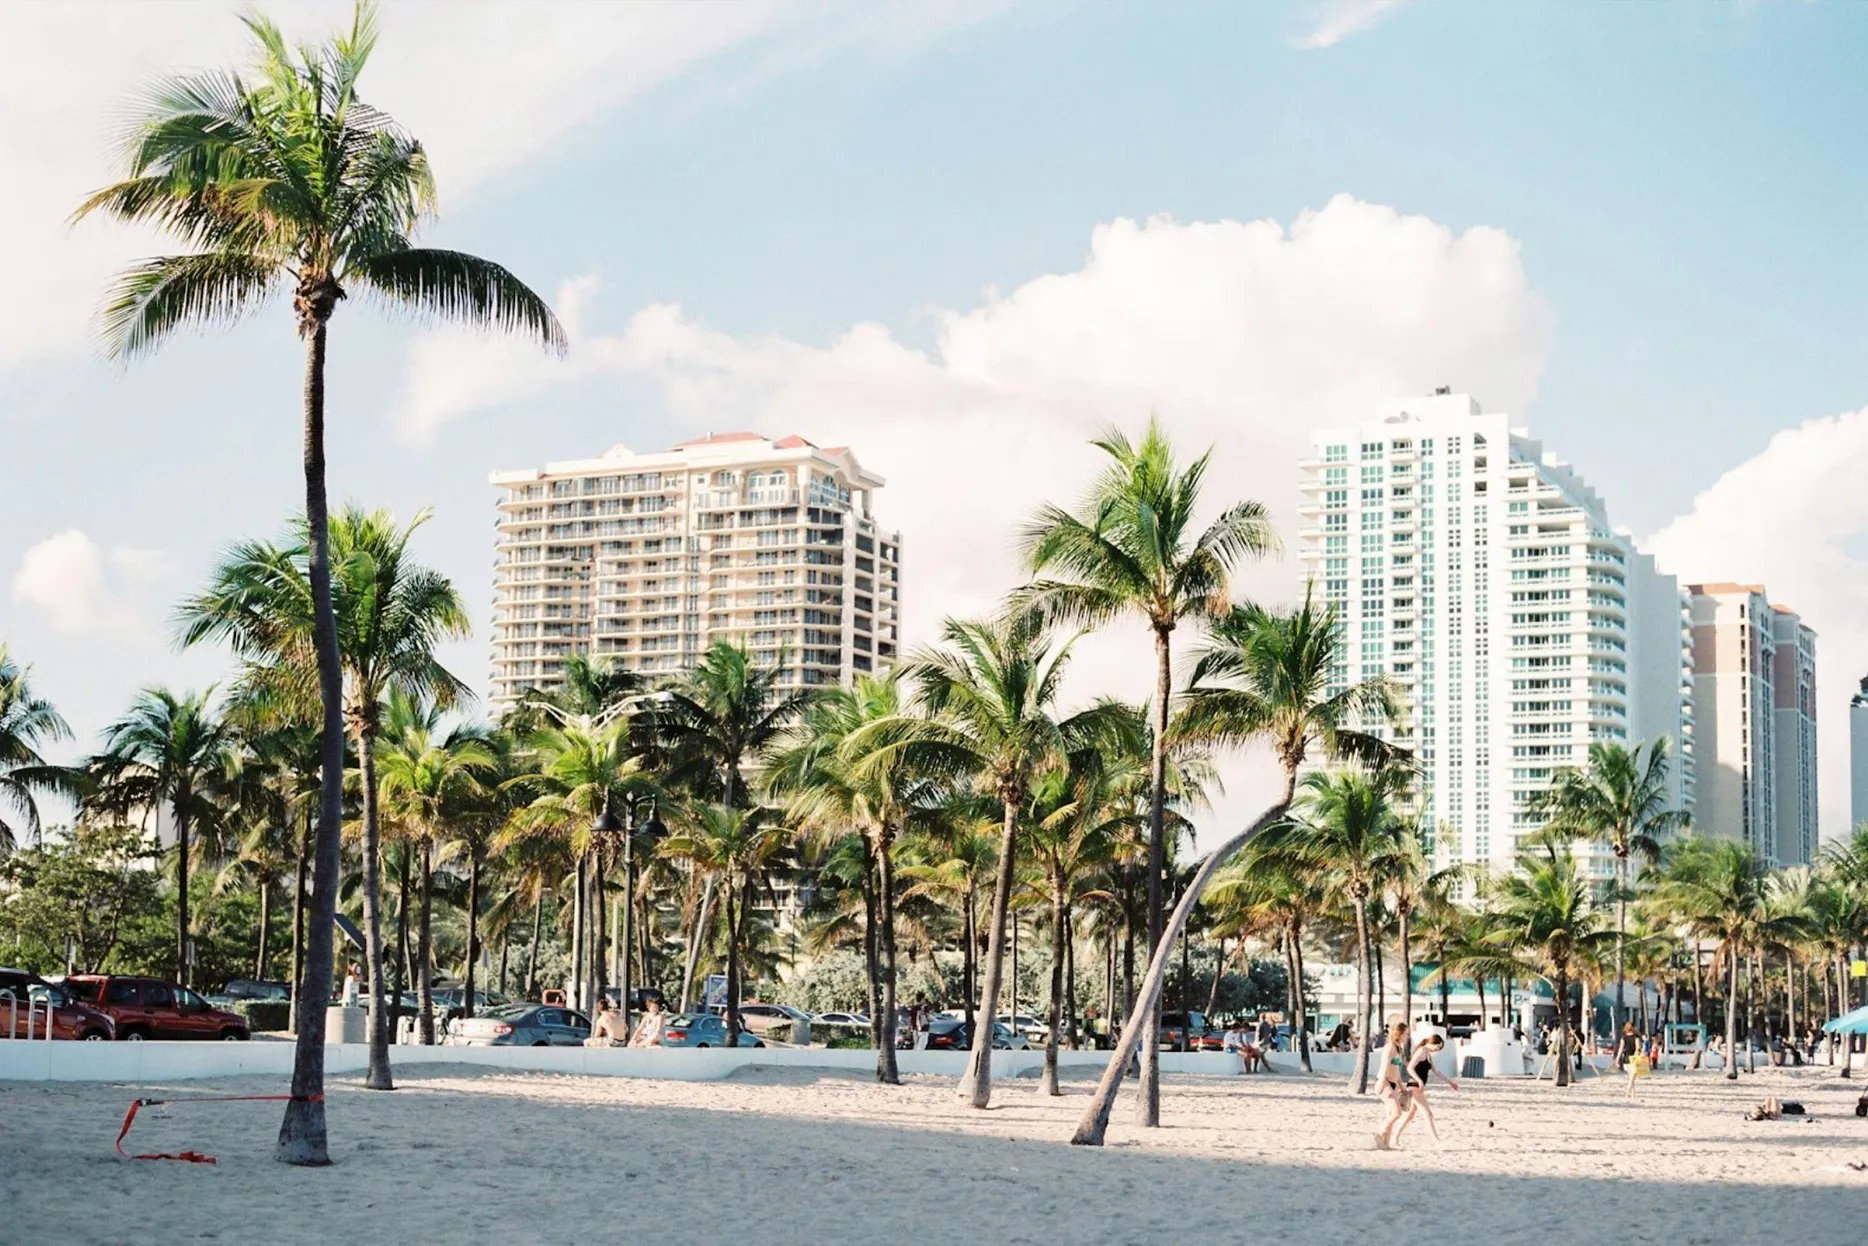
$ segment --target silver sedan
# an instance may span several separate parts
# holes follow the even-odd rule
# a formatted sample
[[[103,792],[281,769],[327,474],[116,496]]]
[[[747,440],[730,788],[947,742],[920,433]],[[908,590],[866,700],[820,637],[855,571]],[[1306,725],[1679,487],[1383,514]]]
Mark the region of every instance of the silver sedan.
[[[446,1045],[465,1046],[579,1046],[591,1035],[591,1022],[582,1013],[563,1007],[535,1004],[509,1004],[494,1008],[474,1017],[458,1019],[450,1026]]]

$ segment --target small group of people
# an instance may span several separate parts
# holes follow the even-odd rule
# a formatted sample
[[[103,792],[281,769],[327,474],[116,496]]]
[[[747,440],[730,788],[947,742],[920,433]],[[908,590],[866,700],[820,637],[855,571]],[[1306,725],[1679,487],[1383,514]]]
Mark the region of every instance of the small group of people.
[[[1424,1113],[1433,1136],[1438,1141],[1437,1127],[1427,1096],[1428,1081],[1437,1076],[1456,1092],[1459,1088],[1458,1082],[1437,1070],[1435,1059],[1445,1047],[1444,1036],[1434,1032],[1410,1047],[1408,1024],[1395,1021],[1390,1027],[1381,1058],[1378,1094],[1389,1110],[1388,1118],[1375,1137],[1377,1149],[1398,1150],[1401,1136],[1417,1115]]]
[[[627,1016],[619,1004],[606,1003],[594,1018],[591,1036],[585,1042],[586,1046],[609,1047],[658,1047],[662,1045],[667,1021],[660,999],[652,997],[645,1001],[644,1014],[638,1022],[633,1034],[629,1034]]]

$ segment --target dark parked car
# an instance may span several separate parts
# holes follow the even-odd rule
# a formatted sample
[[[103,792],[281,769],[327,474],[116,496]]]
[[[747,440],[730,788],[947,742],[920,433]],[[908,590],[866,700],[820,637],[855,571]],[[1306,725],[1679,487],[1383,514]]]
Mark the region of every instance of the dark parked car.
[[[117,1037],[128,1041],[208,1039],[242,1041],[251,1037],[247,1020],[237,1014],[211,1007],[196,991],[156,978],[107,975],[73,975],[63,983],[68,992],[89,1006],[109,1015],[115,1021]]]
[[[929,1021],[926,1050],[971,1050],[971,1032],[964,1018],[952,1018],[937,1016]],[[1023,1034],[1016,1033],[1003,1022],[995,1021],[993,1048],[998,1049],[1030,1049],[1031,1044]]]
[[[48,983],[35,972],[20,969],[0,968],[0,1027],[11,1026],[10,1038],[44,1037],[47,1011],[52,1015],[52,1035],[54,1039],[104,1041],[115,1038],[115,1023],[106,1013],[86,1005],[60,985]]]
[[[237,1001],[271,1001],[288,1002],[291,996],[291,988],[286,982],[235,979],[227,981],[218,996]]]
[[[1206,1034],[1208,1028],[1205,1014],[1196,1011],[1189,1013],[1165,1011],[1162,1015],[1160,1043],[1163,1050],[1176,1051],[1186,1051],[1197,1050],[1200,1038]]]
[[[471,1018],[460,1018],[453,1022],[446,1039],[446,1046],[579,1046],[591,1035],[591,1022],[583,1014],[567,1008],[537,1004],[507,1004],[493,1007]]]

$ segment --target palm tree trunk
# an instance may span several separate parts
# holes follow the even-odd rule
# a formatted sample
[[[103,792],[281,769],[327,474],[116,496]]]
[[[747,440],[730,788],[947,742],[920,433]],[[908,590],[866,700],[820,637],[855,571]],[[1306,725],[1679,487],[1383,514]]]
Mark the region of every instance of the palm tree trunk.
[[[1478,1000],[1479,1012],[1479,1026],[1481,1030],[1488,1028],[1488,1017],[1484,979],[1482,975],[1475,975],[1473,979]]]
[[[309,335],[304,386],[303,460],[306,489],[308,572],[313,601],[313,631],[321,704],[319,799],[312,886],[313,903],[307,936],[290,1094],[275,1148],[275,1159],[295,1165],[322,1166],[329,1163],[324,1094],[325,1004],[331,995],[332,945],[338,882],[343,761],[342,678],[335,628],[330,567],[324,443],[324,371],[327,331],[323,318],[317,318]]]
[[[1724,1073],[1727,1080],[1737,1080],[1739,1075],[1737,1056],[1739,995],[1740,989],[1739,956],[1735,946],[1727,948],[1729,967],[1726,994]]]
[[[959,1096],[974,1108],[983,1109],[989,1105],[991,1093],[991,1056],[1006,942],[1007,920],[1015,869],[1017,814],[1023,793],[1002,792],[1002,829],[988,933],[988,946],[977,1022],[971,1032],[972,1049],[970,1062],[959,1084]]]
[[[1412,988],[1409,909],[1403,905],[1398,912],[1398,945],[1402,983],[1403,1005],[1401,1016],[1403,1022],[1408,1028],[1411,1043],[1412,1017]]]
[[[1571,1083],[1570,1046],[1571,1024],[1569,1002],[1569,979],[1566,971],[1560,970],[1555,974],[1553,984],[1557,1009],[1557,1053],[1555,1083],[1558,1087],[1568,1087]]]
[[[1139,1031],[1146,1026],[1160,993],[1173,940],[1189,919],[1194,907],[1214,873],[1252,839],[1284,815],[1293,798],[1297,772],[1294,764],[1285,768],[1280,798],[1247,828],[1216,848],[1198,868],[1156,945],[1141,990],[1095,1092],[1072,1138],[1072,1145],[1102,1145],[1125,1066],[1136,1053],[1141,1037]]]
[[[1358,897],[1354,900],[1355,910],[1358,956],[1356,1052],[1349,1083],[1355,1094],[1366,1094],[1368,1082],[1368,1063],[1374,1032],[1371,1023],[1371,989],[1372,965],[1365,898]]]
[[[363,803],[362,880],[366,949],[370,991],[368,1005],[369,1060],[364,1087],[381,1090],[394,1089],[389,1057],[385,1009],[385,983],[381,920],[379,822],[375,762],[375,730],[365,725],[356,732]]]
[[[270,934],[272,885],[270,880],[262,880],[259,886],[260,910],[258,920],[258,942],[255,961],[255,979],[263,981],[266,976],[268,943]]]
[[[1063,1021],[1064,963],[1066,947],[1064,894],[1066,885],[1060,870],[1052,870],[1052,916],[1051,949],[1052,956],[1049,1006],[1047,1019],[1048,1029],[1045,1046],[1045,1062],[1039,1093],[1049,1096],[1060,1096],[1057,1071],[1060,1028]]]
[[[390,1008],[391,1026],[394,1037],[399,1041],[401,1033],[400,1024],[403,1013],[403,1000],[407,984],[409,946],[408,939],[408,913],[410,894],[410,859],[412,847],[405,838],[399,851],[396,962],[393,983],[394,998]]]
[[[586,911],[586,858],[579,854],[574,863],[571,950],[566,983],[567,1001],[574,1007],[584,1007],[582,996],[588,927],[588,919]]]
[[[417,950],[417,985],[419,1016],[419,1038],[423,1046],[435,1045],[435,1023],[432,986],[432,843],[424,836],[420,848],[420,869]]]
[[[1304,988],[1304,963],[1302,947],[1302,927],[1294,926],[1290,933],[1295,981],[1294,991],[1295,1009],[1292,1021],[1294,1041],[1299,1053],[1301,1066],[1305,1072],[1312,1072],[1310,1044],[1308,1038],[1308,1016]]]
[[[603,865],[601,847],[594,847],[590,853],[591,866],[588,872],[589,895],[586,904],[586,933],[587,975],[586,1004],[592,1011],[601,1007],[605,973],[604,943],[605,939]]]
[[[534,920],[527,960],[524,995],[527,1000],[537,999],[537,969],[542,929],[543,907],[545,895],[541,886],[534,907]]]
[[[1065,930],[1065,1017],[1066,1035],[1070,1051],[1080,1049],[1080,1035],[1078,1025],[1078,1005],[1077,978],[1075,964],[1074,906],[1066,902],[1063,911]]]
[[[964,945],[963,953],[964,1005],[965,1019],[969,1034],[973,1033],[978,995],[976,905],[972,886],[969,882],[966,892],[963,919]]]
[[[865,980],[872,1047],[879,1053],[883,1045],[882,1026],[879,919],[879,888],[876,884],[876,866],[871,842],[865,836],[862,840],[863,864],[863,881],[861,890],[864,907],[864,940]]]
[[[729,873],[723,892],[727,932],[726,967],[726,1046],[731,1049],[736,1047],[741,1029],[740,1021],[738,980],[739,964],[739,939],[738,914],[745,906]]]
[[[478,848],[469,844],[469,881],[467,902],[468,932],[466,971],[464,976],[465,988],[463,1003],[463,1017],[474,1016],[476,969],[478,954],[478,915],[480,863]]]
[[[1226,960],[1226,939],[1222,935],[1217,942],[1215,964],[1204,1012],[1210,1022],[1217,1008]]]
[[[1836,1017],[1850,1012],[1847,972],[1847,957],[1846,951],[1836,957]],[[1835,1062],[1839,1037],[1841,1042],[1840,1076],[1847,1079],[1850,1075],[1850,1067],[1852,1056],[1852,1039],[1840,1036],[1831,1032],[1829,1046],[1831,1064]]]
[[[310,850],[312,811],[307,808],[301,821],[301,830],[295,870],[292,915],[292,940],[290,970],[290,1018],[289,1029],[296,1035],[300,1024],[301,981],[305,946],[305,909],[307,872],[310,864]]]
[[[882,1084],[899,1084],[896,1049],[897,1027],[897,961],[894,881],[892,857],[893,836],[886,823],[881,829],[876,853],[879,901],[881,991],[880,1046],[877,1053],[877,1079]]]
[[[693,976],[709,918],[715,883],[714,876],[709,874],[705,880],[694,926],[688,943],[681,989],[682,1011],[687,1011],[690,1007]],[[739,775],[737,761],[731,761],[725,768],[725,778],[722,806],[729,815],[734,809],[735,791]]]
[[[1152,707],[1152,723],[1147,899],[1147,929],[1150,948],[1158,946],[1162,935],[1166,840],[1165,825],[1167,732],[1172,691],[1170,630],[1157,626],[1154,630],[1156,657],[1156,684]],[[1144,1018],[1138,1112],[1138,1123],[1144,1127],[1160,1126],[1159,1055],[1162,1004],[1158,992],[1150,1013]]]
[[[185,986],[191,985],[187,951],[189,920],[189,806],[191,802],[189,790],[184,786],[175,797],[173,811],[177,841],[177,860],[176,869],[178,896],[176,938],[175,981]]]
[[[1436,945],[1437,968],[1439,971],[1440,1021],[1442,1027],[1450,1030],[1450,976],[1445,972],[1446,956],[1446,946],[1444,940]]]
[[[1626,914],[1627,902],[1627,853],[1619,845],[1616,855],[1616,884],[1617,888],[1615,965],[1616,971],[1616,991],[1611,1018],[1611,1033],[1619,1048],[1624,1019]]]

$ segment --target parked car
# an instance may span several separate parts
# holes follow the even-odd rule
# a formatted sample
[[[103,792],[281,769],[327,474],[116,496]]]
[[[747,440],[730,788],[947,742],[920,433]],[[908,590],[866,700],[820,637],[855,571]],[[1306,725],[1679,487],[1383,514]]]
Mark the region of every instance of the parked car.
[[[538,1004],[507,1004],[493,1007],[472,1017],[457,1018],[450,1027],[445,1044],[451,1046],[579,1046],[591,1035],[591,1022],[584,1014],[567,1008]]]
[[[110,975],[73,975],[63,982],[67,991],[87,1005],[109,1015],[115,1022],[117,1037],[126,1041],[212,1039],[241,1042],[251,1037],[247,1020],[240,1015],[210,1006],[200,995],[188,988],[157,978]]]
[[[44,1037],[48,1009],[51,1014],[51,1036],[56,1040],[107,1041],[115,1037],[115,1023],[109,1015],[83,1003],[61,985],[49,983],[33,971],[0,967],[0,1018],[6,1018],[0,1024],[11,1025],[11,1038]]]
[[[466,993],[464,985],[441,988],[431,990],[435,1015],[450,1023],[464,1012]],[[511,997],[499,992],[476,987],[474,992],[476,1013],[514,1003]]]
[[[727,1047],[725,1018],[709,1013],[675,1015],[665,1022],[663,1046],[696,1048]],[[767,1043],[757,1034],[742,1030],[737,1036],[735,1046],[763,1048]]]
[[[971,1032],[964,1018],[955,1018],[942,1015],[929,1020],[927,1050],[971,1050]],[[1008,1049],[1029,1050],[1032,1044],[1025,1035],[1016,1032],[1003,1022],[995,1021],[993,1047],[1002,1050]]]
[[[741,1003],[739,1010],[741,1023],[744,1028],[762,1036],[788,1037],[792,1025],[799,1021],[811,1022],[810,1015],[784,1005],[759,1002]]]
[[[1207,1033],[1208,1027],[1205,1015],[1196,1011],[1187,1013],[1179,1012],[1163,1012],[1161,1024],[1161,1046],[1163,1050],[1176,1051],[1188,1051],[1197,1049],[1198,1040]]]
[[[227,982],[218,995],[236,1001],[290,1001],[291,989],[288,983],[277,981],[234,979]]]
[[[827,1012],[815,1015],[812,1019],[812,1026],[840,1030],[858,1030],[867,1031],[872,1024],[869,1017],[859,1012]]]

